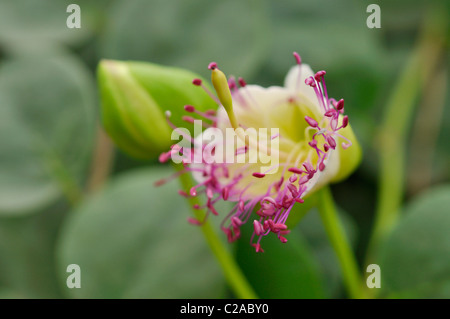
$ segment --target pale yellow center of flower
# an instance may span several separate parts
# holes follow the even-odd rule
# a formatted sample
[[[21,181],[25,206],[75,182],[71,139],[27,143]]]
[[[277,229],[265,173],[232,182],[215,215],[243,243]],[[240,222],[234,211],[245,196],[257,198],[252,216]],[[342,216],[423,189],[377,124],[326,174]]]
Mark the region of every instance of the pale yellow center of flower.
[[[244,163],[230,163],[228,167],[232,176],[236,176],[241,173],[246,176],[237,185],[238,190],[248,187],[244,195],[251,197],[265,194],[270,185],[279,181],[283,175],[285,181],[293,174],[287,171],[289,167],[297,167],[303,170],[302,163],[308,160],[315,168],[318,158],[316,151],[308,144],[312,139],[312,135],[317,131],[311,129],[304,119],[306,115],[321,123],[323,117],[309,99],[300,93],[293,93],[284,88],[274,87],[266,89],[251,86],[243,88],[233,96],[234,113],[239,126],[248,132],[248,138],[262,143],[262,152],[266,146],[270,151],[272,156],[277,156],[277,159],[267,163],[262,163],[262,157],[258,156],[256,163],[250,163],[250,153],[239,155],[246,158]],[[218,111],[218,126],[223,130],[232,126],[226,112]],[[267,174],[262,180],[251,175],[255,172]],[[236,144],[237,148],[246,146],[240,138]],[[261,136],[261,129],[267,129],[265,136]],[[277,129],[280,135],[274,138],[273,134]],[[323,143],[323,138],[319,136],[315,139]],[[257,134],[253,134],[249,128],[256,130]]]

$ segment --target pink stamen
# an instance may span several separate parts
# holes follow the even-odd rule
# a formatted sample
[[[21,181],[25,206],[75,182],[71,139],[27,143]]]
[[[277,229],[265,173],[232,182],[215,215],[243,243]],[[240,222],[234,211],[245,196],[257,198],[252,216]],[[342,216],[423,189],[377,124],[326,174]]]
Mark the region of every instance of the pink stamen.
[[[189,112],[190,113],[194,112],[195,111],[195,107],[191,105],[185,105],[184,107],[185,111]]]
[[[191,123],[193,124],[195,120],[193,117],[189,116],[182,116],[182,120],[186,122]]]
[[[226,186],[225,188],[223,188],[222,192],[222,196],[224,200],[227,200],[229,195],[229,190]]]
[[[341,128],[343,128],[347,127],[349,122],[348,117],[346,114],[343,118],[342,124]]]
[[[257,178],[261,178],[265,177],[265,174],[263,173],[255,172],[251,175]]]
[[[336,109],[339,111],[343,110],[344,106],[344,101],[345,100],[341,99],[337,102],[336,107]]]
[[[232,76],[228,79],[228,83],[230,90],[235,90],[236,88],[236,81],[234,77]]]
[[[327,141],[329,145],[332,149],[335,149],[336,145],[336,141],[333,139],[334,138],[328,135],[326,138]]]
[[[302,170],[294,167],[292,167],[288,169],[288,171],[293,173],[301,175],[303,172]]]
[[[300,65],[301,65],[302,62],[301,59],[300,55],[296,52],[293,52],[293,55],[295,59],[297,64]]]
[[[189,196],[185,191],[181,190],[178,191],[179,195],[180,195],[184,197],[189,197]]]
[[[319,166],[319,170],[322,171],[325,169],[325,164],[322,162],[320,162]]]
[[[257,236],[262,236],[260,235],[264,234],[264,230],[263,227],[259,221],[255,220],[254,220],[253,224],[255,233]]]
[[[253,247],[255,247],[256,252],[263,252],[264,254],[264,250],[262,249],[260,244],[258,243],[256,244],[252,244]]]
[[[326,72],[322,70],[323,71],[318,71],[315,75],[314,77],[317,82],[320,82],[325,74],[326,74]]]
[[[195,225],[199,226],[203,224],[198,220],[194,218],[188,217],[188,219],[187,219],[189,223]]]
[[[313,87],[317,86],[316,85],[316,83],[313,78],[314,77],[310,77],[306,79],[305,78],[305,83],[310,86]]]
[[[328,111],[324,113],[324,116],[328,117],[332,117],[335,116],[336,112],[334,109],[329,109]]]
[[[309,116],[305,116],[305,119],[308,124],[312,127],[317,128],[318,126],[318,122],[310,117]]]

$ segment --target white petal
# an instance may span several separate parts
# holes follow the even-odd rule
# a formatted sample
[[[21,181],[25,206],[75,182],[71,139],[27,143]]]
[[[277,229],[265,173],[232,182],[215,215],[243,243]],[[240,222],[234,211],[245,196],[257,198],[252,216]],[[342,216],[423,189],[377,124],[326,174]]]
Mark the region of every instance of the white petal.
[[[317,97],[313,88],[305,84],[305,80],[310,76],[314,76],[314,73],[308,64],[301,64],[300,66],[298,65],[293,66],[289,71],[285,79],[284,85],[289,91],[300,93],[307,97],[320,111],[320,109],[318,102]],[[300,73],[300,79],[299,76],[299,71]]]

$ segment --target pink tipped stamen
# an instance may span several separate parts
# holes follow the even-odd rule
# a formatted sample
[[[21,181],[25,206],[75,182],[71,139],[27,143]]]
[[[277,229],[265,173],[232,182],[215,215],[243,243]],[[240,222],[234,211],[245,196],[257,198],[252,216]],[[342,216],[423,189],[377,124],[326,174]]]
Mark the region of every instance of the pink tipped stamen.
[[[314,77],[316,81],[320,83],[326,73],[326,72],[322,70],[323,71],[318,71],[315,75]]]
[[[196,79],[193,79],[192,84],[196,86],[201,86],[202,84],[202,80],[198,78],[194,78]]]
[[[193,124],[194,124],[194,123],[196,119],[190,116],[182,116],[182,120],[188,123]],[[201,121],[201,123],[202,127],[207,128],[211,127],[211,125],[203,121]]]
[[[190,224],[198,226],[203,225],[201,224],[203,223],[198,220],[194,218],[190,217],[187,218],[189,219],[187,219]]]
[[[324,112],[328,111],[327,110],[327,108],[325,104],[328,104],[324,102],[324,97],[321,88],[320,83],[317,83],[317,81],[313,87],[316,94],[317,100],[318,98],[319,103],[323,109]],[[312,81],[315,81],[315,79],[312,79]]]
[[[231,91],[234,91],[237,87],[235,78],[232,75],[228,80],[228,85]]]
[[[320,162],[319,166],[319,170],[322,171],[325,169],[325,164],[322,162],[324,161]]]
[[[264,234],[264,232],[265,232],[263,227],[259,221],[255,220],[254,220],[253,224],[254,228],[254,231],[257,236],[260,236]]]
[[[304,173],[305,172],[300,169],[295,167],[292,167],[288,169],[288,171],[296,174],[300,175]]]
[[[184,107],[185,111],[190,112],[188,113],[193,113],[195,111],[195,107],[191,105],[185,105]]]
[[[208,69],[213,70],[217,68],[217,64],[216,62],[212,62],[208,65]]]
[[[182,120],[186,122],[191,123],[193,124],[195,120],[193,117],[189,116],[182,116]]]
[[[318,127],[318,122],[310,117],[309,116],[305,116],[305,119],[306,121],[311,127],[316,128]]]
[[[293,52],[293,55],[295,59],[297,64],[300,65],[301,65],[302,62],[301,59],[300,55],[296,52]]]
[[[336,147],[336,142],[333,137],[332,137],[328,135],[326,138],[327,141],[329,145],[332,149],[335,149]]]
[[[326,73],[324,70],[320,71],[315,74],[315,78],[317,82],[322,84],[323,88],[323,92],[325,95],[325,110],[327,110],[329,106],[329,102],[328,95],[327,91],[324,77]],[[322,91],[319,84],[319,89],[321,95],[322,93]]]
[[[344,105],[344,101],[345,100],[341,99],[337,102],[336,107],[336,108],[339,112],[340,111],[342,110],[343,112]]]
[[[176,172],[170,176],[166,178],[161,179],[155,182],[154,185],[156,187],[158,187],[163,185],[173,180],[186,172],[185,170],[181,170],[177,172]]]
[[[222,196],[224,200],[227,200],[229,195],[229,190],[226,186],[225,188],[223,188],[222,192]]]
[[[264,173],[255,172],[251,175],[257,178],[262,178],[266,176]]]
[[[184,197],[189,197],[189,193],[188,195],[185,191],[181,190],[180,190],[178,191],[179,195],[180,195]]]
[[[240,86],[242,87],[246,87],[247,84],[245,80],[241,77],[239,77],[238,80]]]
[[[344,141],[341,145],[343,149],[346,149],[350,147],[351,145],[352,147],[352,143],[344,143]]]
[[[346,114],[343,118],[342,124],[340,128],[344,128],[347,127],[349,122],[348,117]]]
[[[315,82],[313,77],[309,77],[305,79],[305,84],[309,86],[314,87],[316,86],[316,82]]]
[[[329,117],[334,117],[336,113],[336,110],[332,109],[329,109],[328,111],[324,113],[324,116]]]
[[[300,87],[301,79],[301,67],[302,61],[300,56],[297,52],[293,52],[293,55],[295,59],[298,66],[298,72],[296,84],[295,89],[296,92],[298,92]]]

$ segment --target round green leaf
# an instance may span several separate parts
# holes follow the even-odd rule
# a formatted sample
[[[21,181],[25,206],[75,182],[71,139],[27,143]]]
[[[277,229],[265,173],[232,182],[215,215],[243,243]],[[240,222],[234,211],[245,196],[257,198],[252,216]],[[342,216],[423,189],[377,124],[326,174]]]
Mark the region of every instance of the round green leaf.
[[[80,194],[79,187],[86,165],[93,137],[94,119],[94,102],[92,77],[87,72],[82,64],[72,58],[60,56],[44,57],[40,55],[6,62],[0,68],[0,195],[0,214],[14,214],[27,212],[48,204],[64,193],[72,200],[76,200]]]
[[[66,204],[58,203],[51,207],[32,215],[8,217],[1,216],[0,222],[0,299],[8,297],[9,292],[11,297],[20,298],[61,298],[62,294],[59,288],[54,260],[55,256],[55,245],[58,233],[67,208]]]
[[[61,271],[63,288],[69,296],[80,298],[211,298],[220,297],[223,291],[223,280],[215,261],[206,245],[200,229],[187,223],[186,219],[190,213],[185,199],[178,195],[176,181],[160,187],[154,187],[154,181],[172,174],[171,170],[158,168],[140,170],[121,176],[102,192],[94,196],[73,212],[63,230],[58,251],[58,264]],[[69,289],[65,286],[68,273],[64,272],[69,264],[78,264],[81,269],[81,289]]]
[[[405,209],[404,216],[385,243],[381,252],[380,264],[382,279],[381,284],[383,289],[393,297],[424,298],[450,298],[450,215],[449,211],[450,203],[450,185],[445,185],[429,191],[413,202]]]

